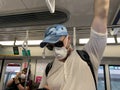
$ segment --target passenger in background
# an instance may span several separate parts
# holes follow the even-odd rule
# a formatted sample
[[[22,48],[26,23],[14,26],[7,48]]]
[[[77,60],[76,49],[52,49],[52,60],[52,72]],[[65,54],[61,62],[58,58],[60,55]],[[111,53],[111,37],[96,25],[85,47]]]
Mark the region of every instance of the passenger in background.
[[[46,74],[47,68],[46,71],[45,71],[41,82],[39,88],[48,88],[48,90],[97,90],[97,84],[96,85],[95,80],[97,83],[98,76],[98,69],[102,59],[103,53],[105,49],[107,37],[107,22],[109,6],[109,1],[111,0],[94,0],[94,16],[93,21],[91,25],[91,32],[89,42],[84,46],[82,50],[86,52],[90,58],[91,64],[93,68],[95,79],[94,79],[88,64],[84,61],[84,59],[79,56],[76,50],[71,47],[71,40],[70,36],[67,31],[67,28],[62,25],[54,25],[48,28],[45,33],[45,37],[43,41],[42,41],[40,45],[43,49],[43,47],[47,47],[49,50],[53,50],[55,57],[55,59],[51,65],[52,65],[52,67],[49,72],[48,75]]]
[[[7,88],[5,90],[32,90],[30,88],[30,84],[31,80],[30,79],[31,72],[30,69],[28,75],[27,80],[26,87],[24,87],[25,85],[25,81],[27,72],[27,68],[25,68],[20,72],[18,72],[14,78],[10,79],[7,83]],[[25,88],[26,88],[27,89],[25,89]]]

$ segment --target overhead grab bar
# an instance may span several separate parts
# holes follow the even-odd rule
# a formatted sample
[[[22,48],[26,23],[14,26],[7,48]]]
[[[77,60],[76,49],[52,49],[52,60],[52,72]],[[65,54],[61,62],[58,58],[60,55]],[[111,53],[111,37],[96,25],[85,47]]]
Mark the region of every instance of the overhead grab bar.
[[[26,30],[26,36],[22,46],[23,49],[26,54],[27,58],[28,62],[27,60],[28,63],[27,68],[27,72],[25,80],[24,89],[25,90],[26,90],[27,80],[29,78],[27,78],[29,74],[30,66],[30,62],[31,62],[28,51],[28,30]]]
[[[120,28],[116,28],[112,29],[114,30],[110,29],[110,34],[113,35],[117,35],[120,30]]]
[[[26,32],[26,37],[24,41],[23,42],[22,47],[27,50],[28,50],[28,29]],[[25,45],[26,45],[26,46],[25,47]]]
[[[50,13],[54,13],[55,11],[55,0],[46,0],[46,3],[48,8],[50,12]]]

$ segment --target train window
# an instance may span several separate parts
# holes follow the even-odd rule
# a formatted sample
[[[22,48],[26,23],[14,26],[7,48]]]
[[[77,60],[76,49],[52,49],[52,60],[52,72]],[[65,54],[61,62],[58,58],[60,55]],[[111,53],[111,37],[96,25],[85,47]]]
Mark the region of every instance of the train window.
[[[98,73],[98,90],[105,90],[105,77],[104,70],[105,70],[103,65],[102,64],[99,68]]]
[[[111,90],[120,90],[120,64],[119,66],[117,65],[110,65],[109,68],[110,76],[111,86]]]
[[[8,63],[6,67],[5,75],[4,80],[4,86],[5,88],[7,81],[8,83],[8,80],[14,77],[15,77],[16,73],[19,72],[20,72],[21,65],[17,63]]]

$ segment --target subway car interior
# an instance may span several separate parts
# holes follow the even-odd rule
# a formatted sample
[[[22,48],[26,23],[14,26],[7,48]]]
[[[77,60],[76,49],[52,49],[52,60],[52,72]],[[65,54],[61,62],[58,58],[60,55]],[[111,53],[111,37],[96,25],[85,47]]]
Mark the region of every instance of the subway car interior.
[[[5,90],[7,82],[12,78],[16,76],[16,73],[21,71],[24,68],[31,69],[31,77],[30,77],[34,82],[36,86],[37,89],[41,81],[43,74],[47,64],[53,60],[54,58],[53,52],[45,48],[41,48],[40,45],[44,37],[44,32],[48,26],[55,24],[62,24],[67,27],[67,29],[71,38],[71,41],[73,48],[75,45],[76,49],[80,49],[88,42],[90,34],[91,23],[93,19],[94,13],[93,14],[94,8],[94,0],[0,0],[0,90]],[[103,56],[102,61],[99,67],[98,74],[98,84],[97,89],[100,90],[120,90],[120,0],[110,0],[110,6],[108,16],[108,26],[107,24],[108,34],[107,43]]]

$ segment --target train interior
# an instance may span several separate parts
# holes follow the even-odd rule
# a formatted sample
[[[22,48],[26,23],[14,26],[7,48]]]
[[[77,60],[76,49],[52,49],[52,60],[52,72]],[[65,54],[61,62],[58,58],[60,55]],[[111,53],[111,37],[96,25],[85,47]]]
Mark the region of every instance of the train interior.
[[[54,59],[53,52],[46,49],[40,48],[40,43],[43,39],[44,37],[44,32],[47,27],[54,24],[62,24],[66,26],[70,35],[72,39],[72,46],[76,45],[76,49],[81,49],[87,42],[89,39],[90,30],[91,26],[90,27],[93,17],[93,10],[94,0],[0,0],[0,90],[4,90],[6,86],[7,81],[15,76],[17,72],[21,71],[21,69],[29,66],[31,70],[31,79],[35,82],[38,87],[39,85],[43,75],[46,65]],[[110,0],[110,6],[108,20],[108,34],[107,45],[105,49],[101,64],[98,71],[98,90],[120,90],[120,0]],[[74,31],[75,29],[76,36],[74,39]],[[74,44],[75,39],[76,43]]]

